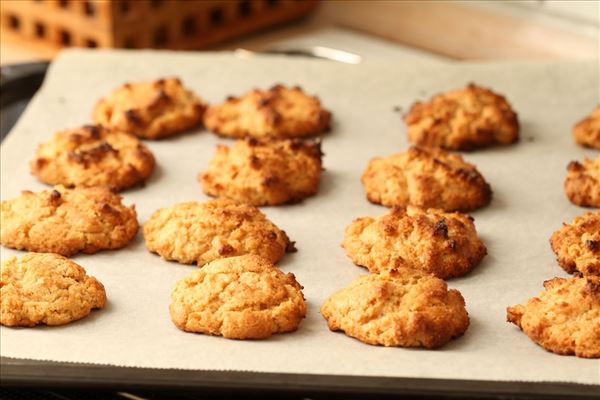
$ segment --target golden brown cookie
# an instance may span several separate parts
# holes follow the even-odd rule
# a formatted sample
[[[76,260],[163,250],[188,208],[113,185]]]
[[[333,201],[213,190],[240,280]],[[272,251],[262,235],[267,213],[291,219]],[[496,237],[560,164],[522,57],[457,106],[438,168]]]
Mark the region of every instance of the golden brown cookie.
[[[446,283],[442,280],[423,272],[405,269],[399,269],[359,277],[347,287],[336,292],[327,299],[321,308],[321,313],[327,321],[330,329],[334,331],[342,330],[348,335],[368,344],[390,346],[436,348],[445,344],[453,338],[461,336],[469,326],[469,319],[464,300],[460,292],[454,289],[448,290]]]
[[[342,246],[355,264],[366,267],[370,272],[375,273],[403,267],[430,273],[442,279],[462,276],[478,265],[487,252],[485,245],[478,237],[471,217],[460,213],[446,213],[441,210],[431,209],[426,210],[410,206],[406,209],[394,208],[388,213],[376,218],[367,217],[355,219],[346,229]]]
[[[264,339],[274,334],[295,331],[306,314],[306,306],[300,285],[292,273],[285,274],[270,262],[253,254],[212,261],[176,284],[171,297],[170,313],[173,323],[179,328],[185,331],[221,336],[231,339]]]
[[[556,254],[558,263],[569,273],[581,272],[584,275],[596,275],[600,276],[600,211],[595,212],[589,212],[574,219],[571,225],[565,224],[558,230],[554,232],[550,240],[551,246],[553,250]]]
[[[389,207],[413,205],[423,208],[436,208],[448,211],[469,211],[485,206],[491,201],[492,193],[490,186],[479,172],[475,166],[464,161],[460,155],[446,152],[440,149],[412,147],[407,151],[386,157],[378,157],[371,160],[361,178],[369,201]]]
[[[564,189],[567,196],[571,202],[577,205],[585,207],[600,207],[600,156],[594,159],[584,159],[583,164],[573,160],[567,167],[567,175],[564,182]]]
[[[94,108],[92,117],[95,122],[114,129],[130,133],[144,139],[161,139],[194,128],[200,124],[206,107],[203,101],[183,86],[179,78],[164,78],[156,80],[124,84],[106,97],[99,100]]]
[[[157,210],[144,225],[144,235],[147,248],[167,260],[173,260],[186,264],[196,263],[200,266],[216,259],[251,254],[258,255],[273,263],[281,259],[286,252],[295,251],[294,243],[258,209],[250,205],[239,204],[225,199],[217,199],[205,203],[191,202],[177,204],[173,206]]]
[[[150,150],[135,137],[123,132],[109,130],[100,126],[89,125],[78,128],[57,132],[51,140],[39,146],[35,158],[30,162],[31,173],[41,181],[51,185],[63,185],[68,187],[79,186],[106,186],[116,190],[121,190],[143,183],[152,174],[155,164],[155,160]]]
[[[600,104],[590,115],[576,124],[573,128],[572,134],[576,143],[585,147],[588,147],[600,150]]]
[[[573,355],[586,358],[600,358],[600,276],[589,276],[588,277],[556,278],[544,282],[545,291],[541,292],[537,297],[530,298],[526,303],[513,306],[507,308],[507,321],[515,324],[528,336],[535,342],[547,350],[562,355]]]
[[[295,138],[317,135],[330,129],[331,113],[322,107],[318,98],[304,93],[302,89],[298,86],[291,88],[281,85],[276,85],[268,90],[255,89],[238,98],[230,97],[222,104],[210,106],[207,110],[204,117],[204,123],[207,128],[217,134],[223,136],[239,138],[249,137],[260,138],[266,137]]]
[[[28,253],[18,260],[15,256],[2,262],[0,286],[1,298],[0,324],[8,326],[21,326],[28,327],[40,324],[53,325],[63,325],[87,316],[93,309],[104,308],[106,301],[105,287],[97,280],[87,275],[85,270],[81,266],[62,256],[50,253]]]
[[[102,187],[69,189],[57,185],[54,189],[35,193],[25,190],[19,197],[1,202],[0,225],[0,242],[5,246],[21,250],[56,253],[68,256],[81,252],[90,254],[107,249],[117,249],[126,246],[135,236],[138,230],[138,225],[135,206],[123,206],[120,196]]]
[[[276,205],[287,203],[297,202],[317,192],[321,171],[321,158],[320,143],[311,143],[298,140],[261,140],[251,138],[244,140],[239,140],[231,147],[218,144],[216,154],[210,163],[207,171],[200,174],[199,179],[205,193],[212,196],[229,198],[240,202],[258,206],[263,205]]]
[[[453,150],[471,150],[497,144],[507,145],[516,142],[519,137],[519,124],[517,116],[505,98],[488,89],[470,83],[466,88],[436,95],[428,102],[418,102],[414,103],[408,113],[403,117],[408,129],[408,136],[411,142],[423,147],[440,147]]]

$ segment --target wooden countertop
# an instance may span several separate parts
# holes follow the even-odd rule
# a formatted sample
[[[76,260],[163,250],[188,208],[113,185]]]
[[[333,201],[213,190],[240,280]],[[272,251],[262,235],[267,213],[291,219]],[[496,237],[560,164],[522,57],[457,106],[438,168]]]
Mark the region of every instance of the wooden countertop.
[[[293,25],[261,33],[217,47],[216,50],[243,47],[253,50],[259,50],[277,42],[276,38],[288,40],[332,27],[342,27],[388,41],[390,45],[397,44],[398,49],[406,49],[443,58],[462,60],[517,59],[567,59],[598,58],[600,50],[598,18],[581,18],[549,13],[539,7],[521,7],[517,5],[492,2],[429,1],[323,1],[313,16]],[[0,64],[50,59],[57,50],[34,44],[4,32],[0,41]],[[598,2],[586,8],[600,13]],[[336,43],[322,43],[334,47]]]

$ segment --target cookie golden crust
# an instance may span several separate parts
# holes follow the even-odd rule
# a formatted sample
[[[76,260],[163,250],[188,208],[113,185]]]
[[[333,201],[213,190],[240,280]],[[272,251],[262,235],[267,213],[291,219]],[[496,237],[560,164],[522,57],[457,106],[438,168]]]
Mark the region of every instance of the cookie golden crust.
[[[576,217],[570,225],[565,224],[553,234],[550,240],[551,246],[557,257],[558,263],[569,273],[573,273],[578,272],[584,275],[596,275],[600,276],[600,211],[595,212],[589,212],[581,216]]]
[[[431,275],[414,270],[400,269],[359,277],[347,287],[336,292],[327,299],[321,308],[321,313],[327,321],[330,329],[334,331],[342,330],[348,335],[368,344],[390,346],[436,348],[444,345],[453,338],[461,336],[469,326],[469,318],[462,295],[456,290],[448,288],[445,282]]]
[[[573,128],[572,134],[576,143],[585,147],[588,147],[600,150],[600,104],[591,114],[581,121],[576,124]]]
[[[105,186],[115,190],[122,190],[143,183],[152,174],[155,164],[155,159],[150,150],[135,137],[123,132],[114,131],[98,126],[90,125],[79,128],[66,130],[56,133],[50,141],[39,146],[35,157],[30,163],[31,173],[43,182],[52,185],[63,185],[68,187],[81,186]]]
[[[446,213],[440,210],[432,209],[426,210],[408,206],[408,209],[394,208],[388,213],[376,218],[367,217],[355,219],[346,229],[342,246],[355,264],[366,267],[372,274],[403,267],[433,274],[439,278],[444,279],[461,276],[467,273],[477,265],[487,253],[486,247],[478,237],[472,220],[469,216],[459,213]]]
[[[208,129],[221,136],[240,138],[250,137],[259,138],[267,137],[294,138],[317,135],[330,129],[331,113],[322,107],[318,98],[304,93],[302,89],[298,86],[291,88],[281,85],[276,85],[267,90],[253,90],[240,97],[230,97],[222,104],[210,106],[207,110],[204,117],[204,124]]]
[[[507,145],[516,142],[519,137],[519,126],[517,115],[505,98],[488,89],[470,83],[466,88],[447,92],[435,96],[428,102],[415,102],[404,118],[408,131],[409,140],[415,144],[426,147],[439,147],[454,150],[471,150],[497,144]]]
[[[223,336],[230,339],[265,339],[273,334],[296,331],[301,320],[305,317],[307,308],[301,291],[302,287],[291,273],[285,274],[272,264],[266,260],[254,255],[245,255],[210,262],[202,268],[197,270],[176,284],[171,297],[170,313],[173,323],[184,331]]]
[[[263,213],[253,206],[240,204],[224,199],[217,199],[206,203],[188,202],[157,210],[144,225],[144,236],[148,250],[158,254],[164,259],[177,261],[186,264],[196,263],[200,266],[216,259],[251,254],[258,255],[273,263],[281,259],[286,252],[295,251],[294,245],[284,232],[267,219]]]
[[[97,123],[121,131],[127,132],[144,139],[159,139],[171,136],[198,126],[201,122],[206,106],[203,101],[183,86],[179,78],[165,78],[157,80],[125,84],[114,91],[106,97],[98,101],[93,111],[92,119]]]
[[[530,299],[525,303],[507,308],[507,321],[515,324],[528,336],[535,342],[547,350],[562,355],[573,355],[586,358],[600,358],[600,277],[594,276],[587,277],[555,278],[544,282],[545,291]]]
[[[490,186],[479,172],[475,166],[464,161],[460,155],[446,152],[440,149],[412,147],[407,151],[386,157],[378,157],[371,160],[361,178],[369,201],[389,207],[396,206],[403,207],[410,205],[426,208],[436,208],[448,211],[470,211],[485,206],[491,201],[492,193]]]
[[[600,207],[600,156],[594,159],[585,159],[582,164],[575,160],[569,164],[567,168],[567,175],[564,182],[564,189],[567,196],[571,202],[577,205],[585,207]]]
[[[205,193],[212,196],[229,198],[240,202],[258,206],[263,205],[276,205],[297,202],[317,192],[321,171],[321,158],[320,143],[306,143],[299,140],[260,140],[252,138],[238,141],[231,147],[218,144],[215,156],[210,162],[208,170],[199,175],[199,180]]]
[[[2,261],[0,287],[1,297],[1,303],[0,324],[7,326],[31,327],[39,324],[54,325],[63,325],[87,316],[94,309],[104,308],[106,301],[105,287],[97,280],[87,275],[85,270],[81,266],[62,256],[50,253],[29,253],[18,259],[14,257]]]
[[[66,256],[73,255],[80,252],[89,254],[108,249],[116,249],[124,247],[135,237],[139,227],[135,207],[122,205],[122,197],[102,187],[68,189],[57,185],[53,190],[48,190],[37,193],[25,190],[19,197],[1,202],[0,225],[0,241],[4,246],[27,251],[56,253]]]

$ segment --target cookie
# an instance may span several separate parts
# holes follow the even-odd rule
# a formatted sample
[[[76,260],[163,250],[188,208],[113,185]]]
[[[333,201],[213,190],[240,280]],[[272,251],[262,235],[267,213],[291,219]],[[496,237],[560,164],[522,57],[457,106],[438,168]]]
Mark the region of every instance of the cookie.
[[[219,145],[207,171],[200,174],[198,178],[201,183],[204,193],[212,196],[229,198],[240,202],[258,206],[265,205],[276,205],[297,202],[316,193],[318,188],[321,171],[321,158],[320,143],[311,143],[298,140],[260,140],[252,138],[244,140],[239,140],[231,147]]]
[[[40,192],[23,191],[21,196],[1,202],[0,223],[0,241],[4,246],[27,251],[56,253],[68,256],[81,252],[90,254],[107,249],[116,249],[124,247],[135,237],[139,227],[134,205],[128,207],[122,204],[122,197],[103,187],[68,189],[62,186],[57,186],[53,189]]]
[[[515,324],[536,343],[551,352],[562,355],[573,355],[586,358],[600,358],[600,276],[588,276],[588,277],[556,278],[544,282],[545,291],[541,292],[537,297],[530,298],[526,303],[513,306],[507,308],[507,321]]]
[[[302,89],[298,86],[291,88],[281,85],[276,85],[267,90],[254,89],[240,97],[230,97],[222,104],[210,106],[207,110],[204,117],[204,124],[208,129],[221,136],[240,138],[250,137],[257,138],[269,137],[290,138],[296,138],[317,135],[328,130],[331,122],[331,113],[322,107],[318,98],[304,93]]]
[[[127,132],[144,139],[161,139],[192,129],[200,124],[206,107],[203,101],[189,90],[184,87],[178,78],[165,78],[156,80],[124,84],[106,97],[99,100],[95,106],[92,117],[95,122],[116,130]]]
[[[270,262],[258,256],[246,254],[242,256],[216,260],[195,271],[187,277],[177,283],[172,293],[170,311],[172,321],[180,329],[186,331],[221,336],[231,339],[263,339],[275,334],[295,331],[306,314],[307,309],[302,292],[302,287],[291,273],[285,274]]]
[[[426,273],[414,270],[400,269],[359,277],[348,286],[336,292],[327,299],[321,308],[321,313],[327,321],[331,331],[344,331],[346,335],[353,337],[367,344],[388,346],[438,348],[452,339],[462,335],[468,327],[469,319],[464,300],[460,292],[454,289],[448,290],[446,283],[442,280]]]
[[[376,218],[367,217],[355,219],[346,229],[342,246],[355,264],[366,267],[371,273],[376,273],[404,267],[432,274],[439,278],[444,279],[461,276],[473,269],[487,253],[486,247],[478,237],[471,217],[460,213],[446,213],[441,210],[431,209],[426,210],[410,206],[406,209],[394,208],[388,213]]]
[[[504,145],[516,142],[519,138],[519,124],[517,116],[506,99],[490,90],[470,83],[466,88],[436,95],[429,102],[417,102],[413,104],[408,113],[403,117],[408,129],[408,136],[410,141],[417,145],[427,147],[438,147],[454,150],[472,150],[497,144]]]
[[[110,130],[99,126],[90,125],[78,128],[61,131],[55,134],[51,140],[39,146],[35,157],[30,164],[31,173],[43,182],[52,185],[63,185],[68,187],[81,186],[106,186],[115,190],[122,190],[145,182],[154,170],[155,160],[150,150],[135,137],[123,132]]]
[[[600,150],[600,104],[591,114],[576,124],[573,128],[572,134],[576,143],[582,146]]]
[[[558,262],[564,270],[570,273],[578,272],[584,275],[596,275],[600,276],[600,211],[595,212],[589,212],[574,219],[571,225],[565,224],[551,236],[550,242],[551,246],[557,257]]]
[[[54,325],[63,325],[82,318],[90,314],[91,310],[103,308],[106,302],[106,296],[104,287],[98,280],[87,275],[85,270],[81,266],[66,258],[57,254],[47,253],[29,253],[18,259],[14,257],[2,261],[1,272],[0,290],[2,300],[0,304],[0,324],[7,326],[31,327],[39,324]]]
[[[600,207],[600,156],[594,159],[586,159],[581,163],[577,161],[572,161],[567,168],[567,175],[564,182],[564,189],[567,196],[571,202],[577,205],[585,207]]]
[[[485,206],[491,201],[492,193],[490,186],[473,164],[466,163],[460,155],[446,152],[440,149],[412,147],[408,151],[385,157],[378,157],[371,160],[361,178],[369,201],[389,207],[413,205],[423,208],[436,208],[448,211],[470,211]]]
[[[225,199],[217,199],[205,203],[191,202],[177,204],[173,206],[157,210],[144,225],[144,236],[148,250],[158,254],[164,259],[177,261],[186,264],[196,263],[200,266],[216,259],[251,254],[258,255],[273,263],[281,259],[286,252],[295,251],[294,243],[290,241],[286,234],[270,221],[266,217],[261,211],[250,205],[239,204]]]

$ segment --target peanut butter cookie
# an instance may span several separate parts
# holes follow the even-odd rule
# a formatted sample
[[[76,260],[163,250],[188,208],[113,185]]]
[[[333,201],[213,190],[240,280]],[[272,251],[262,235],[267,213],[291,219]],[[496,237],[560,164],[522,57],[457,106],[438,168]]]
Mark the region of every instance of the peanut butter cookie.
[[[135,236],[139,228],[134,206],[127,207],[122,204],[120,196],[103,187],[69,189],[57,185],[54,189],[35,193],[25,190],[19,197],[1,202],[0,218],[0,242],[5,246],[21,250],[56,253],[67,256],[81,252],[90,254],[107,249],[117,249],[126,246]]]
[[[588,147],[600,150],[600,104],[590,115],[576,124],[573,128],[572,134],[576,143],[585,147]]]
[[[266,137],[293,138],[317,135],[329,129],[331,118],[331,113],[322,107],[319,98],[305,94],[300,87],[289,88],[282,85],[276,85],[268,90],[255,89],[238,98],[230,97],[222,104],[210,106],[207,110],[204,117],[204,123],[207,128],[218,135],[237,138],[251,137],[258,138]]]
[[[127,83],[115,90],[108,96],[98,101],[93,111],[92,119],[97,123],[121,131],[127,132],[144,139],[159,139],[171,136],[198,126],[201,122],[206,106],[203,101],[183,86],[179,78],[163,78],[163,79],[133,83]]]
[[[469,211],[485,206],[491,201],[492,193],[490,186],[473,164],[466,163],[460,155],[433,148],[429,149],[417,147],[411,147],[408,151],[385,157],[379,157],[371,160],[362,176],[362,181],[369,201],[389,207],[413,205],[423,208],[436,208],[448,211]]]
[[[556,254],[558,263],[569,273],[579,272],[584,275],[596,275],[600,276],[600,211],[595,212],[589,212],[574,219],[571,225],[565,224],[553,234],[550,240],[551,247]]]
[[[366,217],[355,219],[346,229],[342,246],[355,264],[366,267],[372,273],[404,267],[430,273],[442,279],[462,276],[478,265],[486,254],[486,247],[478,237],[471,217],[460,213],[446,213],[440,210],[432,209],[426,210],[410,206],[406,209],[394,208],[388,213],[377,218]]]
[[[135,137],[123,132],[109,130],[100,126],[89,125],[79,128],[66,130],[56,133],[50,141],[39,146],[35,158],[30,162],[31,173],[41,181],[51,185],[63,185],[68,187],[81,186],[105,186],[116,190],[120,190],[141,184],[152,174],[155,164],[155,160],[150,150]]]
[[[453,150],[471,150],[497,144],[507,145],[516,142],[519,137],[519,126],[517,115],[505,98],[488,89],[470,83],[466,88],[436,95],[428,102],[415,102],[403,119],[408,127],[408,136],[410,141],[420,146],[431,147],[440,147]]]
[[[0,324],[7,326],[31,327],[39,324],[54,325],[63,325],[87,316],[94,309],[104,308],[106,301],[105,287],[97,280],[87,275],[85,270],[81,266],[62,256],[50,253],[28,253],[19,259],[12,257],[2,262],[0,288],[2,301],[0,307]]]
[[[528,336],[535,342],[547,350],[560,355],[573,355],[586,358],[600,358],[600,276],[588,276],[588,277],[556,278],[544,282],[545,291],[541,292],[537,297],[530,298],[526,303],[507,308],[507,321],[515,324]]]
[[[185,331],[221,336],[231,339],[264,339],[274,334],[295,331],[306,314],[306,306],[302,292],[302,287],[291,273],[285,274],[270,262],[255,255],[246,255],[213,261],[194,272],[184,279],[177,283],[172,293],[172,302],[170,306],[170,312],[173,323],[179,328]]]
[[[219,145],[207,171],[199,175],[199,179],[206,194],[218,197],[223,197],[258,206],[263,205],[276,205],[287,203],[297,202],[317,192],[321,171],[321,152],[319,143],[306,143],[299,140],[260,140],[252,138],[244,140],[239,140],[231,147]]]
[[[567,175],[564,182],[564,189],[567,196],[571,202],[577,205],[585,207],[600,207],[600,156],[594,159],[584,159],[583,163],[576,161],[572,161],[567,168]]]
[[[267,219],[263,213],[253,206],[240,204],[224,199],[218,199],[204,203],[192,202],[182,203],[156,211],[144,225],[144,236],[148,250],[157,253],[166,260],[172,260],[187,264],[196,263],[200,266],[216,259],[251,254],[258,255],[273,263],[282,258],[284,254],[295,250],[294,246],[285,233]]]
[[[390,346],[437,348],[444,345],[453,338],[461,336],[469,326],[469,319],[464,300],[460,292],[454,289],[448,290],[446,283],[442,280],[426,273],[414,270],[400,269],[359,277],[347,287],[336,292],[327,299],[321,308],[321,313],[327,321],[330,329],[334,331],[341,330],[346,334],[368,344]]]

